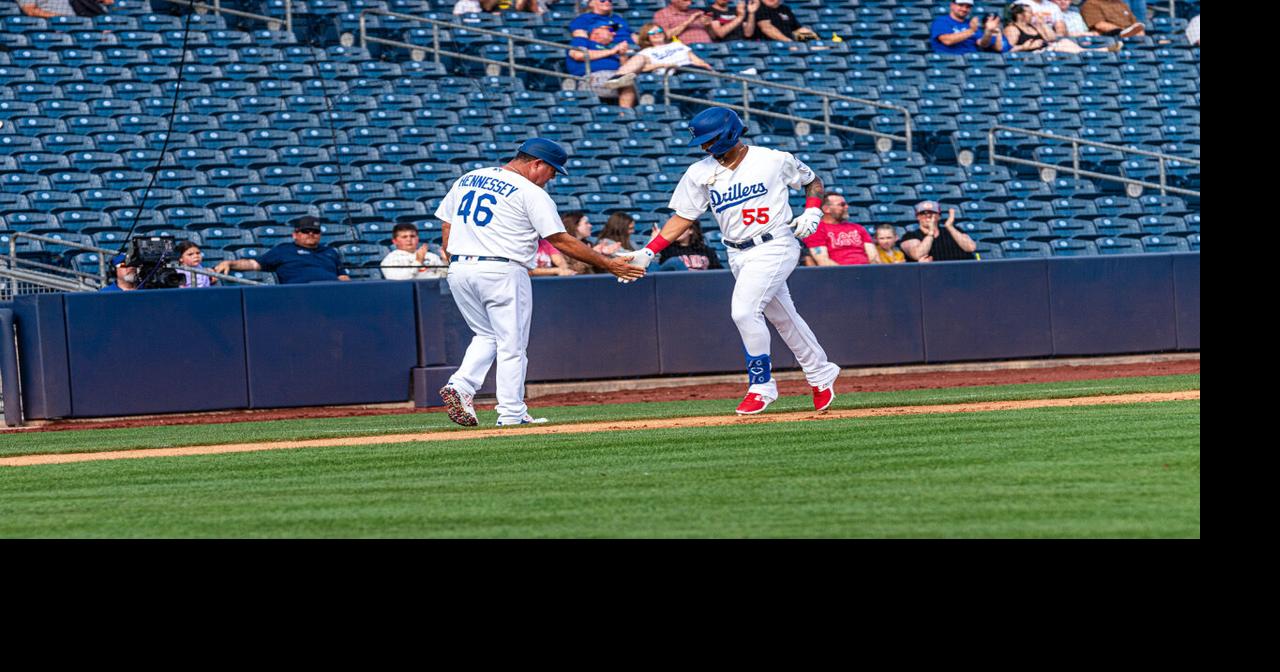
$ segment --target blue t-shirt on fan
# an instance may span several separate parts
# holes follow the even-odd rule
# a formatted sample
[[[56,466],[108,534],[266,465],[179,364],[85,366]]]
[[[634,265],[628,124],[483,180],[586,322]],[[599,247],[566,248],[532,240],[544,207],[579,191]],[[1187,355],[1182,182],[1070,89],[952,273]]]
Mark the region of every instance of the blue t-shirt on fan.
[[[617,24],[618,28],[615,34],[616,39],[635,42],[632,31],[625,18],[615,14],[603,15],[587,12],[576,17],[570,24],[569,29],[571,33],[582,29],[589,35],[594,28],[600,25],[611,24]]]
[[[326,246],[311,249],[300,246],[292,242],[279,244],[257,259],[262,271],[275,272],[279,284],[297,284],[338,280],[338,276],[348,274],[338,251],[334,248]]]
[[[605,58],[601,58],[591,61],[591,69],[592,73],[617,70],[621,67],[620,58],[615,54]],[[587,38],[574,38],[570,43],[572,47],[577,47],[586,50],[606,50],[621,42],[621,40],[616,41],[613,45],[604,45],[594,42]],[[580,77],[585,74],[585,62],[575,60],[569,56],[566,56],[566,70],[568,74]]]
[[[951,46],[944,44],[939,40],[939,36],[951,34],[968,30],[972,16],[963,21],[957,21],[948,14],[936,17],[931,26],[931,44],[935,53],[946,54],[960,54],[975,53],[979,51],[994,51],[994,49],[981,49],[977,43],[984,33],[981,23],[983,18],[979,17],[979,28],[967,39]],[[1006,51],[1009,45],[1005,44]]]

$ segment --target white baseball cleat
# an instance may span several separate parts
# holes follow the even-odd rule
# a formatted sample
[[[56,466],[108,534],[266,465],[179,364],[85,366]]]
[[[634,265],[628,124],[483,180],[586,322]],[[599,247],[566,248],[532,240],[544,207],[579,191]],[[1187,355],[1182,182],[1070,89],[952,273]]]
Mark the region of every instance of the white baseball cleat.
[[[511,426],[527,424],[543,424],[548,422],[548,418],[534,418],[530,415],[526,413],[519,422],[502,422],[500,419],[496,424],[496,426]]]
[[[473,396],[460,393],[457,389],[449,384],[439,390],[439,395],[445,402],[448,416],[455,423],[462,426],[473,427],[478,425],[478,420],[473,405]]]

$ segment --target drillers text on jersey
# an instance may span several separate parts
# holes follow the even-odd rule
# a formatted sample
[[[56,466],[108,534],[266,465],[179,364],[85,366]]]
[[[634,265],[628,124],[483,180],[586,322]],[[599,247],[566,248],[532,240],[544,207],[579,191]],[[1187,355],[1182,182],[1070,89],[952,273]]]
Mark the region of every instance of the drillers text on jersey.
[[[474,187],[494,192],[506,197],[510,197],[518,188],[516,185],[491,177],[480,175],[467,175],[460,178],[459,185],[465,187]]]
[[[712,208],[715,212],[719,212],[752,199],[759,196],[765,195],[769,192],[764,183],[757,183],[752,185],[746,186],[739,184],[732,184],[724,194],[713,189],[709,189]]]

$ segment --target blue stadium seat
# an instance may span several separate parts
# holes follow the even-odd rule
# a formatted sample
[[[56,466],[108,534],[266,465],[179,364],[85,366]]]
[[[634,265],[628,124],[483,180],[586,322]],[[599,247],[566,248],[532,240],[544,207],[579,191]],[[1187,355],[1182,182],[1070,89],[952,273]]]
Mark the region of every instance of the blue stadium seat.
[[[1051,251],[1053,256],[1095,256],[1099,254],[1098,250],[1093,242],[1085,240],[1064,239],[1055,239],[1049,243]]]
[[[263,206],[279,202],[291,202],[295,200],[289,187],[264,184],[252,184],[232,188],[239,201],[257,206]]]
[[[1000,243],[1001,258],[1039,258],[1052,256],[1052,251],[1048,243],[1026,240],[1011,240]]]
[[[217,221],[227,226],[240,226],[252,222],[267,222],[271,219],[264,208],[248,205],[232,204],[219,206],[213,208]]]
[[[180,189],[187,201],[192,205],[198,207],[214,207],[220,205],[239,202],[233,190],[223,187],[200,185],[184,187]]]

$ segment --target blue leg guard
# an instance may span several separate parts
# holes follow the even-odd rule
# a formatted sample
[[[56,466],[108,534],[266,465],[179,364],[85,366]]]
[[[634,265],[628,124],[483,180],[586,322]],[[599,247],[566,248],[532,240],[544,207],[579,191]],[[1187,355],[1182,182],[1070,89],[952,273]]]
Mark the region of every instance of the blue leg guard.
[[[766,383],[770,381],[771,377],[771,359],[769,354],[757,355],[745,354],[745,360],[749,383],[753,385]]]

